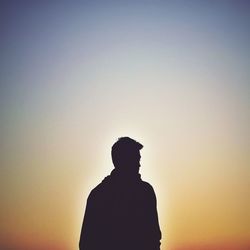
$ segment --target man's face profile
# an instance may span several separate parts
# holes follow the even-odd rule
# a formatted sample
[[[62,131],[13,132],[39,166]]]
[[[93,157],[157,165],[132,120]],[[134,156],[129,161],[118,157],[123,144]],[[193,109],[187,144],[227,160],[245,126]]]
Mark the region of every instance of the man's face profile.
[[[130,152],[124,157],[124,160],[122,168],[124,168],[125,172],[127,170],[129,172],[138,173],[139,171],[140,165],[140,161],[141,157],[140,152],[139,150],[134,150]]]
[[[112,150],[111,151],[113,163],[115,167],[118,170],[124,173],[134,174],[138,174],[139,173],[141,154],[140,156],[140,151],[143,147],[143,145],[128,137],[122,137],[112,146]]]

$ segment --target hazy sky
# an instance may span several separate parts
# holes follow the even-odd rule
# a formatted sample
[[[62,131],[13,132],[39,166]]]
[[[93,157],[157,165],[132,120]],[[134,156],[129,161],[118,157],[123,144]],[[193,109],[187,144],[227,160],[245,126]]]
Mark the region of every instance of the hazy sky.
[[[141,175],[154,186],[157,197],[160,223],[163,237],[161,250],[192,249],[225,249],[244,250],[250,247],[250,190],[249,185],[250,169],[250,112],[250,47],[250,1],[162,1],[158,0],[138,1],[1,1],[0,7],[1,35],[0,49],[1,53],[0,67],[1,157],[0,193],[1,197],[0,249],[49,249],[72,250],[77,248],[86,199],[89,191],[112,171],[110,148],[119,136],[130,136],[143,144]]]

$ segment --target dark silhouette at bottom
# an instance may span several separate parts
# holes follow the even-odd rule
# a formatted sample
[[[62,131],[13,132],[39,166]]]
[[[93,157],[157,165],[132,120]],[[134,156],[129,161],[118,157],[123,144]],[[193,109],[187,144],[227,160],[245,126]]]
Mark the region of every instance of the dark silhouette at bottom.
[[[80,250],[160,250],[160,245],[161,233],[159,225],[156,204],[156,197],[152,186],[146,182],[142,181],[139,173],[140,163],[140,150],[144,146],[128,137],[122,137],[112,146],[112,159],[115,168],[99,185],[92,190],[88,198],[79,244]]]

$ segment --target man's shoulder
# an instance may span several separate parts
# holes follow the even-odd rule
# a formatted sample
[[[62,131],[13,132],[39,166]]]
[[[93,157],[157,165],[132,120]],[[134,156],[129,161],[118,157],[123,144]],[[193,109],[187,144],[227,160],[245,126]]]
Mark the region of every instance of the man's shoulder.
[[[106,183],[100,182],[102,183],[100,183],[91,190],[89,195],[88,199],[92,199],[96,198],[100,196],[104,196],[102,195],[107,192],[108,186]]]
[[[101,199],[105,197],[110,195],[111,193],[115,192],[116,188],[108,182],[106,181],[102,181],[102,182],[92,189],[88,197],[89,200]],[[134,185],[133,187],[135,188],[137,186],[137,190],[140,190],[140,192],[146,194],[155,196],[154,195],[155,193],[152,185],[146,181],[142,180],[140,180],[135,187]],[[138,187],[137,185],[139,184],[139,186]]]
[[[142,185],[146,188],[153,189],[152,185],[148,182],[143,180],[141,180],[141,185]]]
[[[145,181],[142,180],[141,183],[141,185],[145,192],[151,193],[155,193],[154,192],[153,186],[149,183]]]

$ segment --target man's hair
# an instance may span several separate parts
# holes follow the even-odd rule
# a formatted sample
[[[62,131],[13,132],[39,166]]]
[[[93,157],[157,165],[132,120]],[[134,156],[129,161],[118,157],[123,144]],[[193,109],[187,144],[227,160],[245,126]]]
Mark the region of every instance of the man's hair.
[[[115,167],[119,167],[130,155],[142,149],[143,147],[143,145],[136,141],[128,137],[121,137],[113,144],[111,152],[112,158],[113,163]]]

